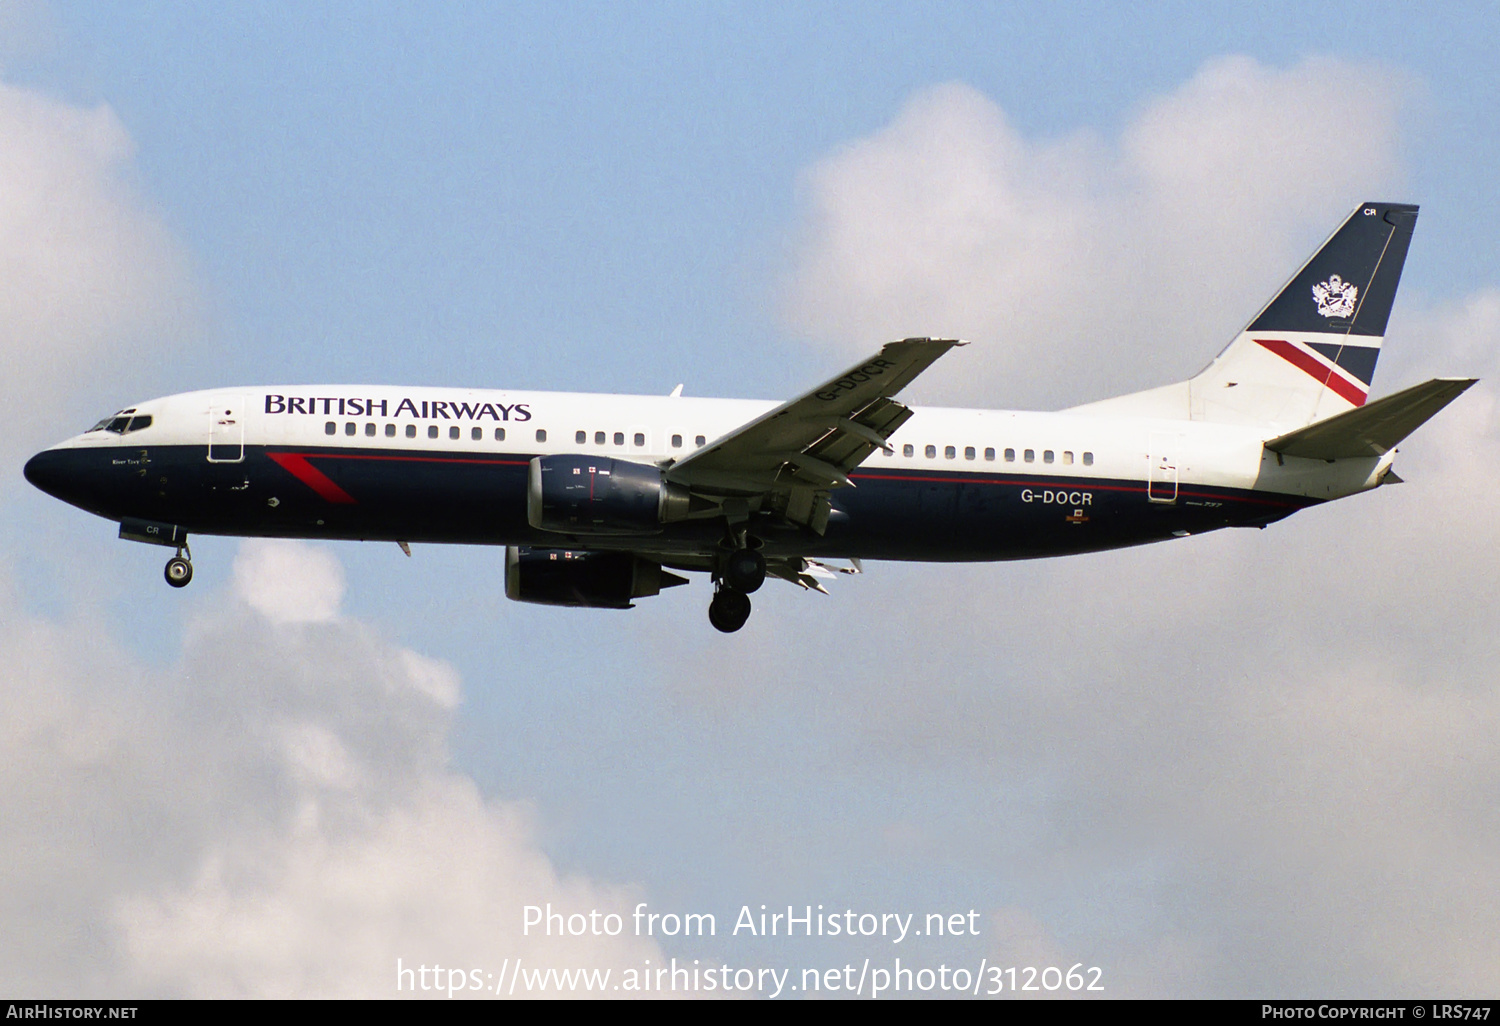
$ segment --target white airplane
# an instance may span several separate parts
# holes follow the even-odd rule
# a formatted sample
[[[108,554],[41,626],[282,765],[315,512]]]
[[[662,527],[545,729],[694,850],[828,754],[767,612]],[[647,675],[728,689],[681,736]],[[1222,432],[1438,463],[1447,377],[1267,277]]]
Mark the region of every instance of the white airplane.
[[[517,601],[619,609],[687,580],[670,570],[707,572],[715,586],[709,617],[719,631],[738,631],[750,614],[750,598],[769,575],[818,591],[835,572],[858,573],[862,560],[989,561],[1072,554],[1177,538],[1225,527],[1263,527],[1300,509],[1400,480],[1391,469],[1397,443],[1474,383],[1474,379],[1437,378],[1372,402],[1365,402],[1419,208],[1407,204],[1362,203],[1210,366],[1186,381],[1052,413],[907,407],[893,396],[959,341],[915,338],[899,341],[790,402],[665,397],[339,385],[228,388],[169,396],[128,407],[26,463],[27,480],[50,494],[120,524],[120,537],[176,548],[164,571],[169,584],[181,588],[192,578],[188,534],[209,534],[398,542],[506,545],[506,594]]]

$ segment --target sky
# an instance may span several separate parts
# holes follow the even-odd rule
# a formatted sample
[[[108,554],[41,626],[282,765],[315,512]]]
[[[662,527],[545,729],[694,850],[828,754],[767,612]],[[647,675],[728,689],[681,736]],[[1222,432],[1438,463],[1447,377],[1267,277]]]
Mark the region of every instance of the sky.
[[[1497,664],[1500,281],[1496,194],[1499,13],[1485,4],[1420,14],[1402,5],[679,4],[341,5],[50,3],[0,1],[0,632],[0,991],[40,996],[437,996],[515,966],[631,973],[671,964],[753,970],[746,996],[791,998],[804,969],[963,968],[1026,966],[1097,967],[1105,997],[1491,997],[1500,987],[1500,705]],[[1182,379],[1206,364],[1353,206],[1369,199],[1423,205],[1374,389],[1384,394],[1441,374],[1484,379],[1401,447],[1405,482],[1272,525],[1087,557],[993,565],[871,564],[821,596],[769,583],[742,633],[712,631],[702,579],[621,613],[522,606],[504,599],[502,550],[195,538],[193,586],[167,589],[157,548],[117,541],[113,526],[42,495],[20,477],[24,458],[121,407],[159,394],[237,384],[364,382],[787,398],[895,337],[969,338],[908,390],[914,402],[1045,410]],[[742,908],[761,908],[961,918],[958,936],[765,937],[732,930]],[[527,907],[621,916],[620,936],[538,936]],[[715,936],[637,935],[631,912],[714,914]],[[400,988],[399,967],[443,965],[443,989]]]

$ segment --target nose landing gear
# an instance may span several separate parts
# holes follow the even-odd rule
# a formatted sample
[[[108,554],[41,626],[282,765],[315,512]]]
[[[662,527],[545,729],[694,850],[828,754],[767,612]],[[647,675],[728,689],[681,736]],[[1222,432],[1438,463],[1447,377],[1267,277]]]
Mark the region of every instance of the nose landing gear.
[[[177,554],[166,563],[164,571],[165,581],[174,588],[184,588],[191,580],[193,575],[190,552],[185,544],[177,550]]]
[[[121,520],[119,534],[121,539],[168,547],[175,547],[177,554],[166,563],[164,574],[167,583],[174,588],[183,588],[191,581],[193,572],[187,534],[183,528],[171,524],[126,518]]]

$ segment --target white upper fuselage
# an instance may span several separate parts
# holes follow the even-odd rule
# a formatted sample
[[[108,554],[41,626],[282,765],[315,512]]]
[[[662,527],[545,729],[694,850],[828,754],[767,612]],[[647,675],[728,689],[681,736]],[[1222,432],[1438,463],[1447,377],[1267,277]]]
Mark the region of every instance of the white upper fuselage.
[[[151,427],[121,435],[97,430],[71,438],[58,447],[202,445],[210,438],[221,462],[234,462],[241,446],[408,449],[416,453],[594,454],[649,464],[681,459],[778,405],[758,400],[362,385],[316,385],[234,388],[183,393],[130,406],[133,416],[151,415]],[[1263,490],[1325,500],[1373,487],[1379,459],[1326,461],[1276,457],[1263,451],[1263,442],[1276,432],[1263,427],[1078,411],[1040,412],[913,407],[913,417],[890,437],[891,453],[874,453],[860,469],[986,474],[1019,473],[1040,479],[1053,477],[1146,481],[1169,472],[1181,485]]]

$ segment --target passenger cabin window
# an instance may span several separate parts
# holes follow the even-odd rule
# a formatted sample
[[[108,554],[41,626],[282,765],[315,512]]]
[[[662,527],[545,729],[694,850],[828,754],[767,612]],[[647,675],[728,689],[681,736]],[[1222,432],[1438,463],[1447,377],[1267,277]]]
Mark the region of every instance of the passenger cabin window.
[[[996,450],[992,447],[987,447],[984,451],[984,457],[986,461],[994,461],[996,458]]]
[[[671,444],[673,448],[681,448],[683,443],[683,436],[680,434],[673,434],[671,437]]]
[[[1054,461],[1054,452],[1051,450],[1045,450],[1043,454],[1043,462],[1046,464],[1052,464]]]
[[[925,446],[925,456],[928,458],[935,458],[937,454],[935,445],[929,444]]]
[[[407,424],[405,431],[405,436],[408,438],[415,438],[417,433],[417,429],[415,424]]]
[[[435,425],[429,425],[428,434],[429,439],[437,439],[439,435],[439,428]]]
[[[636,447],[643,447],[645,444],[645,434],[638,432],[634,434],[633,442]]]
[[[698,447],[703,447],[706,443],[706,437],[700,434],[695,437],[695,445]]]
[[[449,428],[449,436],[450,440],[457,440],[460,436],[460,430],[456,425]]]
[[[494,435],[496,442],[501,442],[505,441],[506,435],[506,429],[502,427],[496,427]]]
[[[330,435],[336,434],[337,428],[336,423],[332,421],[328,421],[325,425],[325,434]]]
[[[352,436],[356,434],[357,426],[354,422],[347,422],[345,426],[345,432],[346,436]]]
[[[594,437],[594,443],[597,445],[602,445],[606,444],[607,440],[606,432],[602,431],[596,431]]]
[[[587,437],[587,432],[583,430],[578,430],[575,434],[575,443],[581,445],[586,443]]]
[[[1023,454],[1024,462],[1029,463],[1035,462],[1035,454],[1034,450],[1026,449]]]
[[[1074,455],[1072,451],[1064,451],[1062,454],[1062,461],[1064,465],[1071,465],[1074,461]]]
[[[540,443],[545,443],[547,439],[547,433],[545,429],[539,429],[536,430],[535,435],[536,441]]]
[[[623,432],[615,432],[613,438],[614,445],[619,446],[623,446],[625,443],[625,436]]]
[[[903,446],[903,457],[913,457],[915,452],[913,444],[908,443]]]
[[[389,423],[385,425],[385,435],[388,437],[395,437],[397,433],[397,426],[393,423]]]
[[[1085,466],[1092,466],[1094,462],[1094,454],[1087,451],[1083,453],[1083,459],[1082,461]]]
[[[951,445],[945,446],[944,455],[946,459],[953,459],[957,457],[956,448]]]
[[[483,430],[481,427],[475,426],[471,430],[471,439],[474,441],[478,441],[482,440]]]
[[[972,460],[976,459],[976,449],[972,446],[967,446],[964,451],[965,458],[968,460]]]
[[[1014,462],[1016,457],[1015,449],[1011,448],[1006,448],[1004,451],[1004,458],[1006,462]]]
[[[376,425],[372,422],[368,422],[365,427],[365,435],[368,437],[375,437],[377,430]]]

